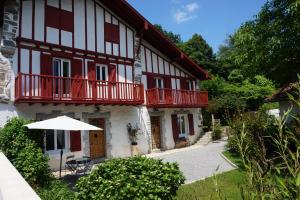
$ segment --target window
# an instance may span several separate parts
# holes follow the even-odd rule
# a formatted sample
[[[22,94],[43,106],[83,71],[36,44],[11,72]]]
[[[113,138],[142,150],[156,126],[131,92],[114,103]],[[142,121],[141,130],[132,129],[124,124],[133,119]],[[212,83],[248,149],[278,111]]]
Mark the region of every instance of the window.
[[[46,151],[51,151],[56,150],[65,149],[65,132],[61,130],[46,130]]]
[[[96,80],[101,81],[108,81],[108,71],[107,66],[103,65],[100,65],[96,66]]]
[[[156,88],[164,88],[163,83],[163,79],[161,78],[155,78],[155,82]]]
[[[177,115],[178,122],[179,136],[179,137],[183,138],[181,137],[186,137],[188,128],[187,125],[187,116],[185,115]]]
[[[188,89],[191,91],[195,90],[194,89],[194,85],[192,80],[189,80],[188,83]]]
[[[53,74],[54,76],[65,77],[70,77],[70,60],[57,58],[54,58],[53,65]]]

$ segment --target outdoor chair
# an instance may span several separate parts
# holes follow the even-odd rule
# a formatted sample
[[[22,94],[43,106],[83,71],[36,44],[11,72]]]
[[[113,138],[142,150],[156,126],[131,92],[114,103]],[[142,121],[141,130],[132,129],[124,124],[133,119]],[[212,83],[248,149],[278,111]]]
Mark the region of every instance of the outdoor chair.
[[[66,158],[65,169],[71,171],[71,173],[75,173],[74,172],[76,173],[77,167],[77,163],[75,159],[74,158],[75,156],[73,155],[68,156]]]
[[[93,163],[90,157],[86,156],[83,156],[81,161],[80,162],[79,164],[77,161],[78,167],[76,173],[77,174],[86,174],[91,171],[93,164]]]

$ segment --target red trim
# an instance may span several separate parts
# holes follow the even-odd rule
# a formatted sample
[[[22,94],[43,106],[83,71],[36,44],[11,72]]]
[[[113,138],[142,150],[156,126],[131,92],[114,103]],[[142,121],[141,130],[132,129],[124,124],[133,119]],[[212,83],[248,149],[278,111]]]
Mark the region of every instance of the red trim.
[[[96,9],[96,3],[94,0],[94,16],[95,30],[95,52],[98,52],[97,45],[97,24]]]
[[[176,114],[172,114],[171,116],[172,130],[174,142],[176,142],[176,141],[179,137],[178,121],[177,115]]]
[[[164,76],[174,78],[180,79],[184,78],[182,77],[175,75],[166,75],[157,73],[147,72],[142,72],[143,76],[144,75],[150,76],[148,75],[153,76]],[[195,80],[192,78],[185,78],[187,80]]]
[[[126,38],[126,58],[128,58],[128,45],[127,32],[127,28],[125,25],[125,31],[126,29],[125,34],[126,32],[125,36],[126,34],[125,40]]]
[[[72,40],[72,46],[74,49],[75,45],[74,47],[75,43],[75,40],[74,42],[75,36],[74,37],[75,30],[74,32],[75,24],[75,18],[74,20],[75,16],[73,19],[73,25]],[[74,17],[74,0],[72,0],[72,11]]]
[[[21,0],[20,3],[20,10],[19,25],[19,37],[21,37],[22,23],[22,19],[23,5],[23,0]]]
[[[35,0],[32,0],[32,39],[35,39]]]
[[[147,64],[148,66],[147,61],[146,48],[144,46],[144,52],[145,60],[145,64],[146,72],[148,72],[148,68]]]
[[[134,60],[129,58],[125,59],[124,58],[124,57],[109,55],[92,51],[88,51],[80,49],[69,47],[43,42],[37,41],[31,39],[23,38],[17,38],[17,43],[19,48],[31,49],[35,50],[42,51],[59,54],[74,56],[82,58],[97,59],[98,59],[102,60],[97,56],[106,57],[106,60],[109,60],[109,58],[113,58],[117,60],[113,62],[122,63],[126,63],[133,66]],[[27,42],[36,45],[36,47],[19,44],[22,42]],[[51,49],[48,49],[40,48],[40,45],[49,47]],[[53,48],[57,48],[62,50],[63,51],[61,52],[53,50]],[[67,50],[73,52],[71,53],[65,53],[64,51]],[[75,53],[80,53],[84,55],[79,55]],[[124,60],[126,61],[120,61],[117,59]],[[92,57],[91,57],[87,55],[92,55]]]
[[[87,43],[88,43],[87,40],[87,36],[88,38],[87,33],[87,0],[84,0],[84,4],[85,16],[85,48],[86,52],[88,50]]]

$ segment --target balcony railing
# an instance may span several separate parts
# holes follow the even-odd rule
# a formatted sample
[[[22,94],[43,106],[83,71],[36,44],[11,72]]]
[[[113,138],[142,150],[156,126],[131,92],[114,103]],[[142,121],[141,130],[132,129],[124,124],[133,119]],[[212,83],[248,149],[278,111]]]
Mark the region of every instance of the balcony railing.
[[[30,74],[19,73],[15,80],[15,102],[18,103],[26,102],[31,103],[59,103],[92,104],[122,105],[132,105],[144,104],[144,90],[142,84],[115,82],[100,81],[77,78],[60,77]]]
[[[158,107],[162,108],[167,107],[196,107],[194,108],[200,107],[204,107],[208,105],[208,95],[207,91],[194,91],[184,90],[164,89],[155,88],[147,90],[147,106],[150,107]]]

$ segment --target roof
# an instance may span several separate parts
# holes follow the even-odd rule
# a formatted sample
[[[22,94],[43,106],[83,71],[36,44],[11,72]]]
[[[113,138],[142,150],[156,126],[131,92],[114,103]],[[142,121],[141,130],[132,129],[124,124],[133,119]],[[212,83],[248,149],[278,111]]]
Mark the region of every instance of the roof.
[[[276,102],[288,100],[288,94],[291,94],[296,90],[297,86],[300,86],[300,83],[298,82],[293,82],[295,83],[290,83],[287,85],[278,90],[276,93],[266,99],[266,102]]]
[[[210,79],[209,74],[202,67],[197,64],[182,51],[174,44],[153,25],[147,20],[137,11],[125,0],[102,0],[103,5],[104,5],[123,19],[136,30],[138,34],[142,35],[144,40],[150,43],[154,47],[163,53],[171,59],[171,61],[175,62],[197,77],[202,80]]]

